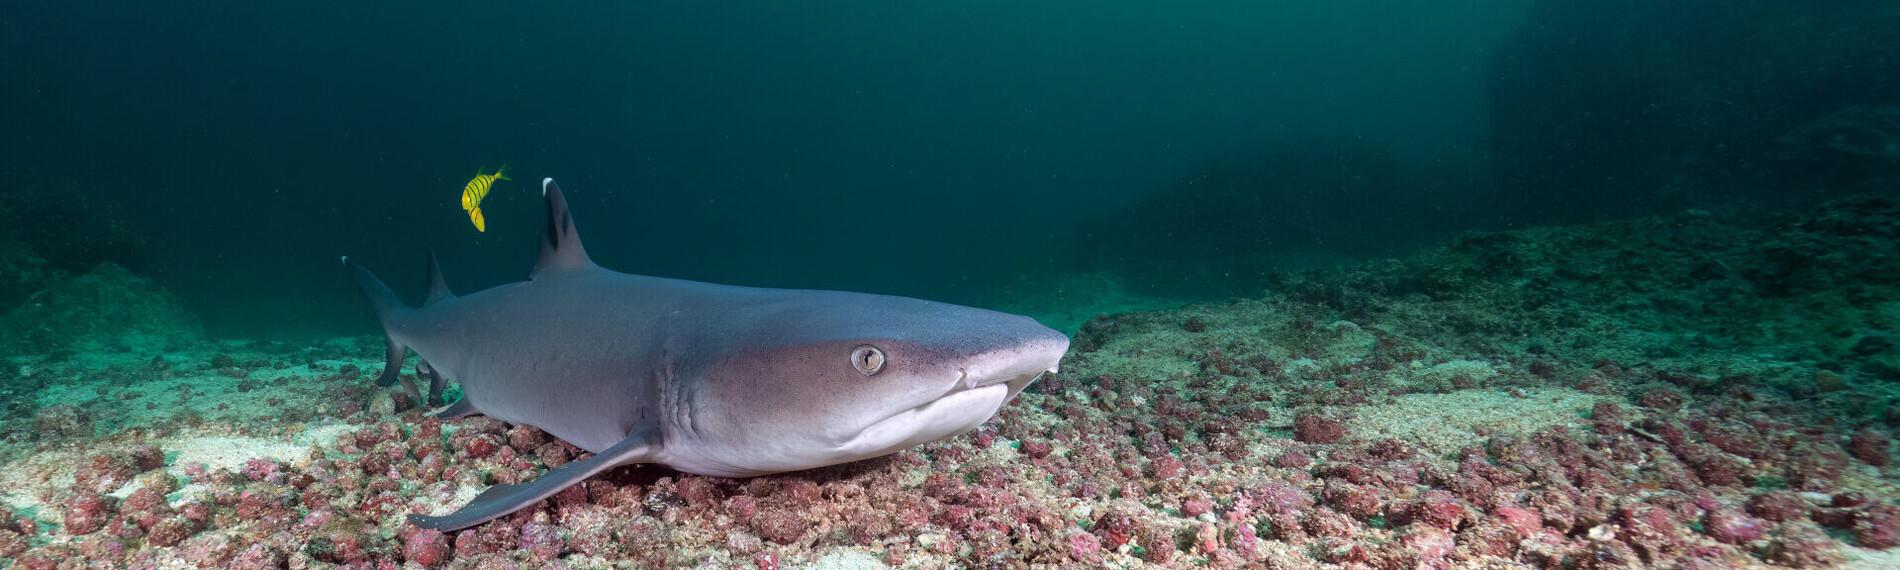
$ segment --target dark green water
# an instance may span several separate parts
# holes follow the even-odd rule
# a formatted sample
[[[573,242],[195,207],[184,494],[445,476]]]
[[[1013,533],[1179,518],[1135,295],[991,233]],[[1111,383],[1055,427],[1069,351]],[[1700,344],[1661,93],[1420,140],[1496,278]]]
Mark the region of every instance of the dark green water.
[[[1769,2],[1608,3],[1424,1],[1133,3],[576,3],[344,3],[300,7],[238,2],[129,3],[8,2],[0,18],[0,170],[12,192],[91,193],[121,206],[123,226],[144,245],[140,259],[219,335],[360,334],[371,329],[334,260],[348,253],[399,284],[420,282],[423,249],[439,251],[452,284],[465,290],[521,278],[530,262],[539,218],[535,180],[553,175],[570,191],[594,257],[624,271],[763,286],[859,289],[997,306],[1060,276],[1107,272],[1138,293],[1181,298],[1248,294],[1285,266],[1398,251],[1455,230],[1678,206],[1787,179],[1785,170],[1759,168],[1787,130],[1844,105],[1900,104],[1889,50],[1894,8],[1875,1],[1792,8]],[[489,232],[476,234],[457,205],[460,187],[477,168],[505,162],[515,176],[488,199]]]

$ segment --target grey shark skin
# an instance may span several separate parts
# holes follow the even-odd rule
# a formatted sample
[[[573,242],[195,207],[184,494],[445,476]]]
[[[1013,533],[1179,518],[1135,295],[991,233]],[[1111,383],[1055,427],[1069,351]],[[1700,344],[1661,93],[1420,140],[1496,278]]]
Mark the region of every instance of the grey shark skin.
[[[609,468],[632,463],[655,463],[693,474],[744,477],[806,469],[876,457],[967,432],[982,423],[1044,372],[1056,370],[1069,338],[1026,317],[917,299],[849,292],[750,288],[620,273],[601,268],[587,258],[560,188],[549,178],[542,183],[549,219],[531,279],[461,296],[450,294],[430,256],[431,292],[420,308],[407,307],[369,271],[343,260],[376,312],[389,338],[390,360],[380,384],[394,383],[407,347],[424,359],[418,370],[425,378],[457,380],[466,395],[442,417],[483,414],[511,423],[532,425],[595,454],[518,485],[497,485],[446,517],[411,516],[418,526],[446,531],[465,528],[514,512]]]

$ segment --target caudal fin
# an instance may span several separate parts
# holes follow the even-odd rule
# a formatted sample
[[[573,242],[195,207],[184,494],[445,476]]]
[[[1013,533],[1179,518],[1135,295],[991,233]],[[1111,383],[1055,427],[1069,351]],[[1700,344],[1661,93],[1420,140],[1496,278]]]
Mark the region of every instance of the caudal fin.
[[[387,328],[392,318],[411,310],[385,283],[368,270],[357,264],[352,262],[345,256],[342,261],[358,288],[377,316],[378,320]]]
[[[398,382],[406,350],[389,332],[392,322],[397,318],[413,309],[404,304],[384,282],[366,269],[352,262],[345,256],[342,261],[359,289],[374,311],[386,334],[386,365],[377,381],[377,385],[387,387]],[[419,396],[418,391],[413,385],[406,383],[404,388],[414,396]]]

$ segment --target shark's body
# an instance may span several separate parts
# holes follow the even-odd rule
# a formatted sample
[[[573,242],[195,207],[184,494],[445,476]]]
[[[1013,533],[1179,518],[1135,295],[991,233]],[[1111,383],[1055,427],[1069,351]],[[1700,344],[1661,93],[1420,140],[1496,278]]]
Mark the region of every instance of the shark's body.
[[[446,530],[464,528],[520,509],[606,468],[629,463],[659,463],[689,473],[738,477],[805,469],[873,457],[968,431],[987,419],[1044,371],[1054,371],[1069,339],[1024,317],[917,299],[846,292],[749,288],[626,274],[600,268],[587,258],[559,187],[545,180],[549,224],[532,278],[459,297],[449,293],[431,259],[431,293],[421,308],[408,308],[366,270],[350,265],[359,285],[375,307],[389,338],[390,358],[381,383],[394,383],[407,347],[423,357],[422,375],[437,380],[430,393],[439,393],[442,376],[460,381],[465,397],[444,414],[446,418],[478,413],[513,423],[532,425],[598,455],[557,468],[528,484],[495,486],[464,508],[444,517],[413,517],[418,525]]]

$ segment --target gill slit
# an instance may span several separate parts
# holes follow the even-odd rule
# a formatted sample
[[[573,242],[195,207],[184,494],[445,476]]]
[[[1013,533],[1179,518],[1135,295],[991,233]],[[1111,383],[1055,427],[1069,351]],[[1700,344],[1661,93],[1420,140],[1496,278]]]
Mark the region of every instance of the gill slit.
[[[671,350],[663,349],[661,354],[662,370],[661,386],[672,394],[671,403],[674,422],[685,434],[697,440],[699,436],[696,414],[695,394],[682,385],[677,374],[677,366]]]

